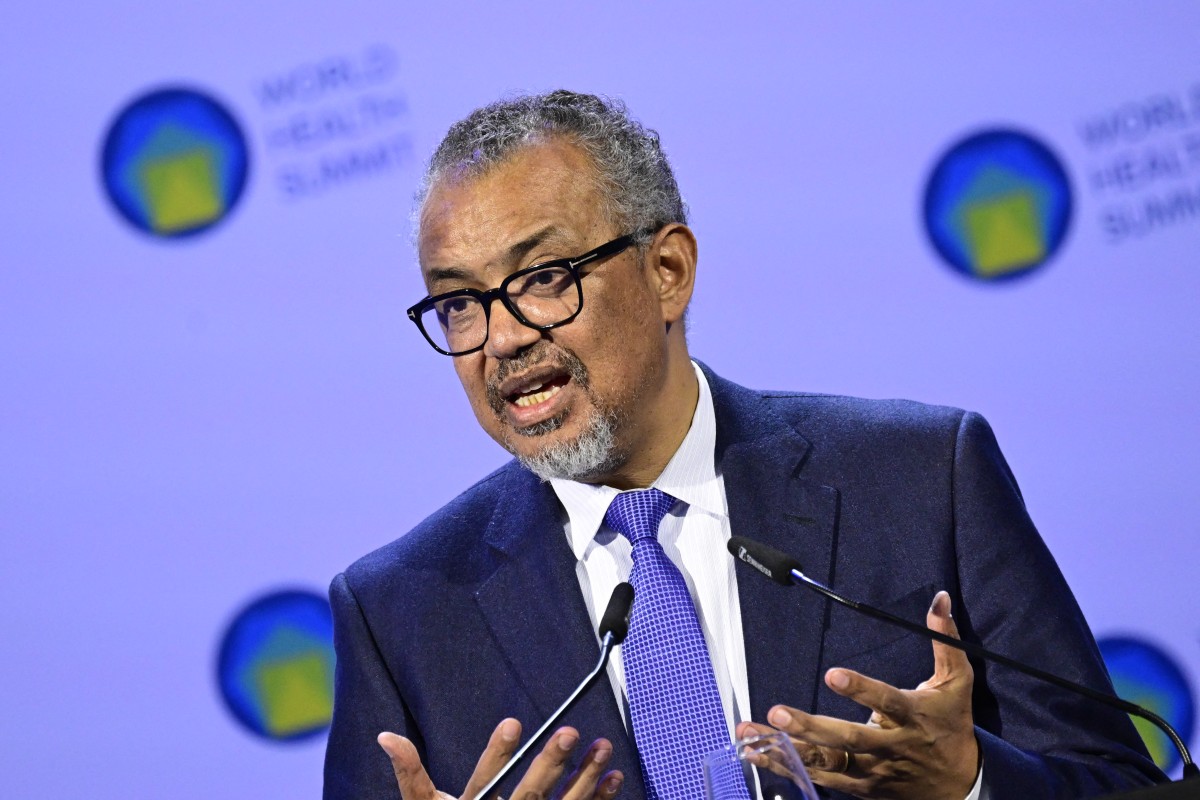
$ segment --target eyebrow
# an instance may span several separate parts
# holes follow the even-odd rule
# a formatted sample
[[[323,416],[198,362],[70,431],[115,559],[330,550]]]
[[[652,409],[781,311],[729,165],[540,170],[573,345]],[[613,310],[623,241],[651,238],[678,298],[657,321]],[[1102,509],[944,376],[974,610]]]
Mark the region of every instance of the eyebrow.
[[[555,225],[551,224],[539,230],[522,240],[510,246],[505,253],[504,260],[510,264],[518,263],[537,247],[550,239],[561,236],[562,230]],[[470,281],[475,277],[469,270],[459,267],[440,267],[430,269],[427,274],[427,280],[431,285],[443,281]]]
[[[432,268],[427,274],[427,281],[431,284],[443,281],[451,280],[466,281],[472,277],[468,271],[461,268],[451,267],[449,268]]]
[[[510,246],[507,252],[506,259],[509,263],[518,263],[522,260],[532,251],[547,240],[561,235],[560,229],[552,224],[541,229],[525,239]]]

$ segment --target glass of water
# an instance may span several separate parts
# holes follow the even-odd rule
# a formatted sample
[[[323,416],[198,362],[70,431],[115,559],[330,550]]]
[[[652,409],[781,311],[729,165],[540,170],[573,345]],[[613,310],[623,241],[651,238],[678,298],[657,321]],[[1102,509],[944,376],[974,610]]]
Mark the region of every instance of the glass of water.
[[[820,800],[801,760],[786,733],[776,732],[738,740],[706,756],[703,762],[705,800],[735,800],[759,797],[760,786],[763,800],[800,797],[806,800]],[[771,789],[784,785],[796,788],[783,791]]]

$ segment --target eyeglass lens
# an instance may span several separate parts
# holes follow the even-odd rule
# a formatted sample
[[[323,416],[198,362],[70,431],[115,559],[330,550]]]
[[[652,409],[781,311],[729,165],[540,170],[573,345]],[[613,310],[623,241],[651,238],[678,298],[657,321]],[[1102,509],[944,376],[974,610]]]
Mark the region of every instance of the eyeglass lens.
[[[539,328],[558,324],[572,317],[580,309],[581,293],[578,281],[572,271],[564,267],[548,266],[515,277],[504,286],[504,291],[511,305],[516,308],[525,323]],[[453,354],[472,350],[482,345],[488,336],[488,316],[478,298],[470,295],[459,295],[435,302],[423,310],[421,320],[424,329],[442,349]]]

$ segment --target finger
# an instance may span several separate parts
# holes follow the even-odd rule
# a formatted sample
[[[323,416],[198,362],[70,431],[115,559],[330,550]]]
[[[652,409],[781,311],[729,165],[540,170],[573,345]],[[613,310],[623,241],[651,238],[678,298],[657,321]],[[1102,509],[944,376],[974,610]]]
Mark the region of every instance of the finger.
[[[737,740],[747,740],[780,732],[769,726],[744,720],[736,726],[735,731]],[[747,747],[744,755],[747,761],[757,767],[770,767],[769,760],[766,756],[760,753],[754,754],[750,752],[752,748]]]
[[[933,649],[935,668],[932,683],[937,684],[943,683],[958,675],[971,673],[971,667],[965,652],[938,642],[933,642]],[[956,624],[951,614],[951,602],[949,594],[940,590],[936,595],[927,614],[927,627],[956,639],[960,638]]]
[[[623,774],[619,771],[611,771],[604,775],[592,796],[593,800],[609,800],[617,795],[623,786],[624,778]]]
[[[792,745],[806,768],[835,770],[846,764],[846,750],[815,745],[789,735]],[[746,739],[778,733],[777,729],[758,723],[746,721],[737,726],[736,732],[739,739]],[[765,754],[747,758],[756,766],[765,767],[776,773],[785,777],[791,777],[790,768],[787,764],[779,765]]]
[[[845,764],[847,751],[839,749],[823,747],[789,736],[792,745],[806,768],[834,770]],[[737,725],[736,732],[738,739],[744,739],[777,733],[777,729],[758,723],[745,721]],[[791,778],[790,765],[780,763],[761,754],[748,758],[755,766],[766,768],[783,777]]]
[[[809,714],[800,710],[784,706],[774,706],[768,714],[768,722],[804,743],[859,753],[885,753],[891,751],[898,732],[857,723],[853,723],[830,717]]]
[[[437,800],[439,795],[422,764],[415,746],[409,739],[390,732],[382,732],[377,738],[378,743],[388,756],[391,761],[400,792],[403,800]]]
[[[826,788],[861,797],[877,796],[871,792],[878,792],[878,787],[872,788],[872,773],[876,766],[884,760],[872,755],[847,751],[834,752],[829,748],[825,748],[824,763],[814,763],[810,765],[806,759],[805,765],[813,782]]]
[[[575,729],[565,726],[554,733],[538,755],[533,760],[513,793],[513,798],[536,797],[549,797],[565,770],[568,758],[578,743],[579,735]]]
[[[520,722],[515,719],[507,718],[499,723],[491,735],[487,744],[477,763],[476,767],[463,792],[462,796],[473,800],[478,794],[507,763],[517,749],[522,728]]]
[[[749,721],[743,721],[737,725],[735,733],[738,739],[746,739],[754,736],[767,735],[777,732],[776,729],[766,725]]]
[[[601,778],[613,752],[612,744],[607,739],[599,739],[590,746],[578,766],[565,783],[559,795],[564,800],[582,800],[598,796],[605,796],[603,783]]]
[[[810,771],[822,771],[840,773],[848,771],[858,758],[867,759],[873,757],[866,755],[851,755],[849,750],[813,745],[803,742],[797,744],[793,742],[795,749],[806,769]]]
[[[832,690],[841,695],[847,697],[881,715],[885,720],[878,723],[880,727],[890,727],[883,722],[889,720],[896,724],[904,724],[912,717],[912,701],[908,695],[888,684],[847,669],[836,668],[828,671],[825,676],[826,683]]]
[[[810,771],[810,778],[814,783],[827,789],[858,797],[870,797],[872,788],[870,780],[844,773],[815,769]]]

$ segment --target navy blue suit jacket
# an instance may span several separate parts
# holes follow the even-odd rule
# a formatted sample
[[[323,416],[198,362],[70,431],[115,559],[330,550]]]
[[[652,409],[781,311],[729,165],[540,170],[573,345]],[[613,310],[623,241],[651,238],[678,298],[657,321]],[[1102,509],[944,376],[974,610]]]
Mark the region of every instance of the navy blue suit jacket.
[[[808,574],[851,596],[920,622],[937,589],[949,590],[957,623],[964,638],[1074,680],[1112,691],[1097,648],[1075,600],[1025,511],[1018,489],[985,421],[976,414],[908,402],[749,391],[708,373],[717,419],[717,461],[724,477],[733,534],[753,537],[799,558]],[[405,536],[358,561],[331,583],[337,657],[335,707],[325,766],[326,800],[370,800],[399,797],[389,762],[374,740],[382,729],[413,738],[437,787],[461,792],[496,723],[514,715],[530,732],[550,714],[594,664],[599,650],[577,582],[574,559],[563,532],[565,513],[550,488],[513,461],[478,483]],[[1127,717],[1005,669],[975,663],[974,715],[992,800],[1084,797],[1161,779]],[[814,592],[776,585],[740,565],[738,580],[753,719],[761,721],[776,702],[861,722],[870,712],[823,687],[822,674],[833,665],[851,668],[900,687],[914,687],[933,673],[930,643],[830,604]],[[613,766],[626,774],[625,798],[644,795],[635,748],[609,686],[602,681],[566,717],[587,741],[604,735],[614,743]]]

